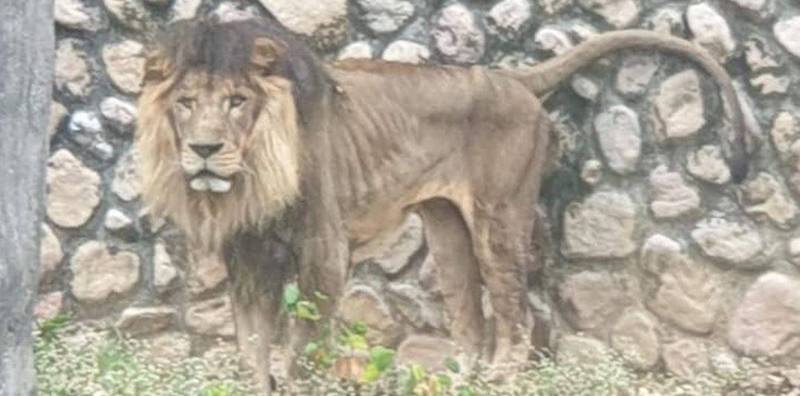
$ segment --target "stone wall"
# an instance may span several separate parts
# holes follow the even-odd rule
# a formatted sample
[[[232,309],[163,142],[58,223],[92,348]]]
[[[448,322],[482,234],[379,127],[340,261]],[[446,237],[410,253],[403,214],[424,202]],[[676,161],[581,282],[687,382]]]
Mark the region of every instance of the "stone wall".
[[[561,151],[560,168],[546,181],[541,208],[548,221],[540,228],[537,250],[546,270],[531,279],[531,305],[554,316],[553,344],[561,351],[613,348],[637,353],[633,363],[642,368],[664,367],[678,374],[697,372],[738,355],[769,356],[796,363],[800,357],[800,235],[797,231],[800,190],[800,121],[795,117],[799,97],[789,89],[797,83],[800,52],[800,6],[788,0],[714,0],[691,3],[667,0],[351,0],[302,1],[290,0],[54,0],[58,40],[46,221],[42,248],[43,274],[38,315],[45,318],[66,310],[80,319],[112,318],[125,331],[199,348],[211,337],[232,337],[231,306],[224,293],[227,274],[218,257],[195,257],[181,248],[178,234],[162,221],[150,219],[140,203],[131,142],[136,113],[134,104],[143,75],[143,43],[155,25],[213,12],[228,20],[261,14],[268,9],[294,31],[304,34],[326,59],[368,57],[419,63],[490,64],[507,67],[528,64],[558,54],[598,32],[637,26],[689,38],[710,50],[734,76],[752,129],[758,134],[751,175],[741,186],[731,185],[729,170],[721,158],[718,134],[729,134],[715,86],[704,74],[681,58],[645,51],[623,52],[581,72],[546,101],[557,127]],[[426,253],[422,223],[413,215],[399,232],[380,242],[376,253],[356,252],[353,284],[345,299],[343,316],[363,320],[377,330],[372,339],[409,350],[453,348],[436,337],[447,337],[447,322],[436,286],[436,265]]]

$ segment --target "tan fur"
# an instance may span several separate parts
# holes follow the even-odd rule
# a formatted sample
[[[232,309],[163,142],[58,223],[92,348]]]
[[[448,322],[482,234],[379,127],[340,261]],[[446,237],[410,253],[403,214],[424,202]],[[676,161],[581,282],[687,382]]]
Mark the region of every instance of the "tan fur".
[[[729,78],[704,52],[688,42],[648,32],[603,35],[579,47],[580,54],[569,53],[528,72],[495,71],[482,68],[416,66],[374,61],[349,61],[321,67],[311,53],[273,21],[216,24],[200,20],[179,28],[167,46],[174,54],[161,52],[148,62],[150,78],[141,98],[137,144],[141,152],[144,198],[156,215],[171,217],[202,249],[215,250],[224,246],[235,289],[233,294],[239,330],[264,340],[269,337],[284,254],[279,254],[263,225],[283,213],[293,236],[290,242],[298,260],[300,286],[305,295],[323,292],[331,298],[321,303],[323,313],[332,314],[348,278],[351,249],[398,225],[411,210],[422,214],[431,252],[440,267],[442,293],[451,318],[451,334],[468,352],[484,352],[503,362],[527,351],[523,343],[531,327],[531,312],[527,302],[527,274],[533,266],[531,251],[540,183],[556,156],[548,119],[537,96],[579,67],[609,51],[629,47],[654,46],[687,55],[709,71],[720,84],[727,102],[736,101]],[[232,116],[207,105],[237,90],[257,92],[258,118],[247,131],[220,125]],[[225,193],[191,191],[185,175],[194,175],[202,161],[191,144],[219,143],[222,149],[204,163],[220,178],[232,177],[232,189]],[[481,308],[481,283],[488,290],[495,315],[491,337],[485,336]],[[268,342],[261,342],[255,352],[258,378],[269,390]],[[296,351],[316,330],[314,324],[300,322],[292,331]],[[166,114],[190,114],[177,125],[191,125],[193,131],[173,130]],[[179,109],[175,91],[182,89],[189,100],[202,91],[203,99]],[[744,127],[737,103],[728,103],[735,126]],[[738,179],[744,176],[745,164],[734,164]],[[734,161],[741,161],[742,146],[734,148]],[[206,47],[225,39],[229,47]],[[189,143],[176,141],[181,133]]]

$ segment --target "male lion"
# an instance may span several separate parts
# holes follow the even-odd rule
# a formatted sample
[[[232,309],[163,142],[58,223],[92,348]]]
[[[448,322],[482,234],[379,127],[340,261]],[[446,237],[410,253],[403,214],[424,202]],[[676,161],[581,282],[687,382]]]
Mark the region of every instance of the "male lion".
[[[493,360],[504,361],[518,350],[531,321],[525,298],[536,203],[543,175],[554,158],[549,123],[538,96],[554,89],[560,82],[585,65],[619,48],[654,48],[686,56],[701,66],[718,84],[736,131],[734,143],[726,146],[734,180],[740,181],[746,176],[745,127],[737,98],[727,73],[705,51],[684,40],[647,31],[621,31],[598,35],[567,53],[523,71],[495,71],[483,67],[417,66],[377,61],[349,61],[324,66],[303,43],[270,19],[225,23],[203,20],[176,23],[163,34],[148,60],[136,142],[142,157],[143,197],[154,215],[171,218],[201,250],[224,251],[234,282],[233,298],[240,346],[252,337],[259,341],[245,350],[256,356],[257,376],[269,393],[269,340],[285,266],[273,264],[293,258],[298,263],[300,288],[307,296],[318,290],[332,298],[321,309],[330,314],[348,278],[350,248],[398,225],[410,210],[422,215],[432,254],[441,266],[441,288],[452,320],[451,335],[469,351],[478,352],[483,342],[479,283],[486,285],[496,317],[491,345]],[[291,227],[291,253],[269,236],[277,218]],[[299,346],[312,329],[301,328],[292,331]]]

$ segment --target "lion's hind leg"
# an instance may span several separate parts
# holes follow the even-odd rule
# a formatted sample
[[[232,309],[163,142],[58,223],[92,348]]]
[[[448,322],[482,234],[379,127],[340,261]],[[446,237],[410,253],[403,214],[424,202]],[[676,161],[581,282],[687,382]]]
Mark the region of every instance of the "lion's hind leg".
[[[445,304],[447,313],[451,320],[450,330],[453,338],[469,354],[478,354],[482,351],[483,331],[483,319],[481,311],[481,299],[480,276],[476,259],[472,253],[469,231],[460,211],[450,202],[444,199],[435,199],[423,203],[420,207],[419,212],[423,219],[430,252],[437,264],[438,278]]]
[[[527,359],[529,348],[527,337],[530,333],[532,319],[526,302],[527,280],[527,269],[532,258],[529,241],[532,232],[526,230],[533,227],[532,219],[522,210],[517,212],[507,207],[501,210],[484,212],[476,211],[475,231],[473,235],[473,248],[479,263],[480,273],[489,293],[491,305],[494,313],[494,340],[493,363],[503,363],[522,362]]]

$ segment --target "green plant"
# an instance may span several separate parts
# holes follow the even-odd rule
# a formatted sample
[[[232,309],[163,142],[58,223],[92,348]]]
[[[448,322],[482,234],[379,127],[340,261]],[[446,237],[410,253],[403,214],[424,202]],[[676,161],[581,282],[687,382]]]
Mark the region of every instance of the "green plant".
[[[66,314],[59,314],[53,318],[46,320],[37,323],[39,334],[41,338],[47,341],[52,341],[62,329],[69,325],[72,319],[70,315]]]

